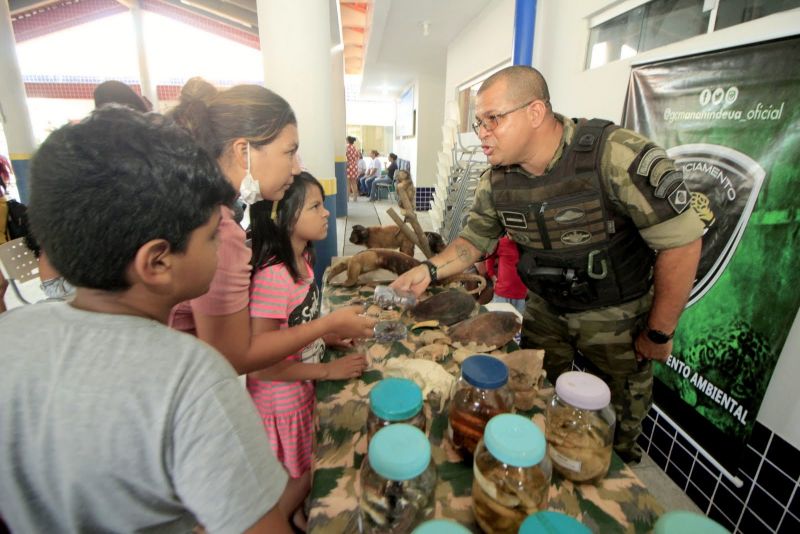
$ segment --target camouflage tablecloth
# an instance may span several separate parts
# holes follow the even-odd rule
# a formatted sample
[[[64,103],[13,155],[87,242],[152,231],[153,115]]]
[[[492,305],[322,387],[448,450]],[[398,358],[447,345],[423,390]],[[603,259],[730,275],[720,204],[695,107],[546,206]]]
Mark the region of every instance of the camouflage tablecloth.
[[[370,343],[366,346],[371,365],[360,378],[347,381],[321,381],[316,384],[317,405],[315,412],[315,447],[313,463],[313,483],[310,497],[309,532],[336,534],[358,532],[359,469],[367,451],[366,422],[369,409],[368,394],[375,383],[382,379],[381,362],[389,358],[413,354],[414,345],[405,341],[386,345]],[[663,509],[635,475],[615,454],[608,475],[599,485],[576,485],[554,473],[550,489],[549,509],[566,513],[577,518],[596,532],[605,534],[629,532],[649,532]],[[447,407],[432,406],[426,401],[425,408],[428,424],[428,431],[438,476],[436,495],[435,517],[452,519],[476,532],[480,532],[471,509],[472,464],[463,461],[447,440]],[[336,307],[367,298],[372,294],[373,287],[347,288],[327,286],[323,290],[323,308]],[[532,411],[525,413],[542,427],[544,403],[551,390],[542,391]],[[449,358],[440,363],[446,370],[457,376],[458,364]],[[331,349],[324,355],[324,361],[339,357],[344,353]]]

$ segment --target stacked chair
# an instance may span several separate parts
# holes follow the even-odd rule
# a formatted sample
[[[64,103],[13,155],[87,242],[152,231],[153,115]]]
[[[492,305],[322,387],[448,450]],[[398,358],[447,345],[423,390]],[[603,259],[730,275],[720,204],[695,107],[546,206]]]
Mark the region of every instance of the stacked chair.
[[[465,223],[474,198],[474,193],[480,176],[489,166],[478,145],[465,147],[461,144],[458,119],[459,115],[458,105],[453,101],[449,101],[446,107],[445,121],[442,127],[443,139],[437,162],[437,175],[434,199],[430,201],[430,217],[434,230],[440,233],[446,243],[452,242],[458,235]]]

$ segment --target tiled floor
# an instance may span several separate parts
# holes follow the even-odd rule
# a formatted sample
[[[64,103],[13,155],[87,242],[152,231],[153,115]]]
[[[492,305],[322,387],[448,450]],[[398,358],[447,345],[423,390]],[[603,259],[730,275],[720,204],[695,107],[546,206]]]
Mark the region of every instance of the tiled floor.
[[[640,464],[632,467],[633,471],[644,484],[666,511],[677,510],[684,510],[702,514],[703,513],[700,509],[667,475],[650,457],[645,454]]]
[[[395,224],[385,211],[396,204],[386,201],[370,202],[363,197],[357,202],[349,202],[348,207],[348,216],[337,218],[337,241],[341,255],[348,256],[365,249],[364,247],[351,244],[348,240],[353,225],[358,224],[366,226]],[[666,510],[685,510],[702,513],[690,498],[684,493],[680,489],[649,456],[645,455],[641,463],[632,469]],[[430,220],[427,212],[418,212],[418,220],[425,231],[432,230]],[[417,257],[422,258],[421,251],[416,251]]]

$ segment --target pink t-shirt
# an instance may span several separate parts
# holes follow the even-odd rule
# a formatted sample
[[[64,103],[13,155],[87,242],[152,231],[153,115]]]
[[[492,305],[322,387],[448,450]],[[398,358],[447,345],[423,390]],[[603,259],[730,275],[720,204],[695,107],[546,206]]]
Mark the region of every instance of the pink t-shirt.
[[[245,232],[233,218],[233,213],[228,207],[222,207],[218,239],[218,266],[207,293],[189,301],[185,301],[175,306],[170,314],[169,325],[175,329],[197,335],[193,312],[211,316],[223,316],[235,313],[247,307],[249,302],[251,250],[247,246]]]
[[[310,265],[306,264],[307,278],[298,282],[294,281],[283,263],[259,269],[253,278],[250,299],[250,316],[254,318],[276,319],[281,321],[280,328],[283,329],[302,324],[318,318],[320,313],[320,298],[319,291],[313,280],[313,271]],[[324,342],[320,338],[307,346],[298,354],[293,355],[288,358],[309,363],[317,363],[325,349]]]

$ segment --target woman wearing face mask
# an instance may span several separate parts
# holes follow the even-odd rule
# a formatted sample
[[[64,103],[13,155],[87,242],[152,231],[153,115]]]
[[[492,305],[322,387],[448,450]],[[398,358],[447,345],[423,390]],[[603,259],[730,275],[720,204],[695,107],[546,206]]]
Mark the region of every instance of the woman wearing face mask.
[[[193,78],[182,88],[180,104],[168,114],[188,130],[195,138],[216,160],[223,174],[240,193],[240,199],[249,205],[260,200],[280,201],[300,170],[297,154],[299,140],[296,120],[293,110],[282,97],[267,89],[254,85],[240,85],[219,92],[202,79]],[[195,334],[221,352],[240,374],[261,369],[302,348],[290,333],[280,338],[252,336],[249,312],[249,295],[251,250],[246,246],[244,230],[234,221],[232,210],[222,207],[223,213],[218,232],[218,268],[207,294],[179,305],[171,313],[170,325],[177,329]],[[336,324],[323,325],[345,338],[372,337],[372,323],[370,319],[353,320],[363,309],[358,306],[351,306],[345,322],[343,315],[329,316]]]

